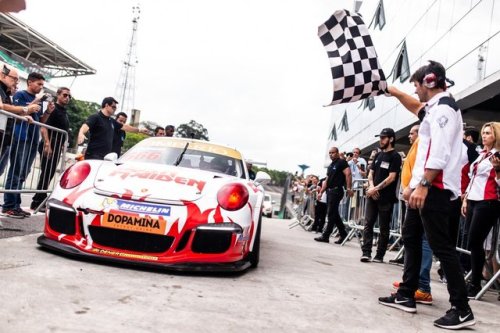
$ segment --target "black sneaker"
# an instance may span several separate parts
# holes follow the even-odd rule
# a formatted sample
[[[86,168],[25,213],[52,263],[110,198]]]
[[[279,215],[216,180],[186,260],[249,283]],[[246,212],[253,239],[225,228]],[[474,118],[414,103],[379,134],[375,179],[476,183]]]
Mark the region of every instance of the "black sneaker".
[[[329,243],[329,238],[323,236],[319,236],[319,237],[314,238],[314,240],[320,242]]]
[[[24,217],[30,217],[31,215],[32,214],[28,212],[23,210],[20,208],[16,208],[15,210],[20,214],[24,215]]]
[[[378,301],[379,301],[380,304],[399,309],[409,313],[416,313],[416,303],[414,299],[401,296],[397,293],[395,293],[388,297],[379,297]]]
[[[389,260],[389,263],[392,264],[399,265],[403,265],[404,263],[404,256],[401,256],[397,259],[393,259]]]
[[[383,261],[383,257],[378,255],[376,255],[372,260],[372,262],[381,263],[385,262]]]
[[[370,262],[371,260],[371,255],[367,253],[363,253],[363,254],[360,259],[361,262]]]
[[[446,313],[444,316],[434,321],[434,325],[442,328],[449,329],[461,329],[461,328],[475,325],[474,316],[471,309],[463,310],[464,311],[459,310],[453,305]]]
[[[5,210],[2,210],[2,215],[6,217],[19,219],[23,219],[25,216],[25,215],[21,213],[14,209],[9,209]]]
[[[469,299],[475,299],[476,295],[481,291],[481,288],[474,285],[475,284],[467,283],[467,294]]]

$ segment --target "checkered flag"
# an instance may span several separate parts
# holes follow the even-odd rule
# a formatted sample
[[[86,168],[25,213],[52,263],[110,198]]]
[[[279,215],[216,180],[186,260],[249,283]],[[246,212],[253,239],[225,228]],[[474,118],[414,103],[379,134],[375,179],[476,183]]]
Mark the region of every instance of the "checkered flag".
[[[338,10],[323,24],[318,29],[318,35],[322,42],[327,52],[330,61],[333,80],[333,86],[334,90],[332,102],[328,106],[343,103],[353,102],[373,96],[384,94],[387,87],[385,76],[378,61],[376,52],[367,29],[360,15],[356,13],[352,14],[346,10]]]

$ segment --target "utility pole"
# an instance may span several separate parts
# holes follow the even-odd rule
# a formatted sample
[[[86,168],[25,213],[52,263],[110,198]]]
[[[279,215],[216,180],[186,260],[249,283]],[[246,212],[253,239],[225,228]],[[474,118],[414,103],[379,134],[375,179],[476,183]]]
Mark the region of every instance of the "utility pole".
[[[135,69],[138,62],[136,51],[137,35],[138,21],[140,17],[140,7],[138,5],[132,7],[133,18],[132,21],[132,32],[126,55],[116,88],[115,94],[119,102],[118,108],[120,112],[125,112],[129,117],[134,108],[135,92]]]

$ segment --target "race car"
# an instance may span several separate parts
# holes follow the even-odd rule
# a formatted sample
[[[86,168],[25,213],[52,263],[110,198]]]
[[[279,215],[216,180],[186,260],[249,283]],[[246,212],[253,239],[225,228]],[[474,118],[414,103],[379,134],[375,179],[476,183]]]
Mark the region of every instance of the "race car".
[[[114,153],[107,155],[104,160],[82,160],[69,167],[62,175],[47,203],[44,232],[38,239],[38,244],[45,248],[72,256],[83,257],[114,262],[165,268],[174,270],[241,271],[259,264],[262,206],[264,195],[263,184],[270,180],[268,173],[258,172],[254,181],[250,180],[244,159],[238,150],[204,141],[169,137],[155,137],[146,139],[138,143],[118,159]]]

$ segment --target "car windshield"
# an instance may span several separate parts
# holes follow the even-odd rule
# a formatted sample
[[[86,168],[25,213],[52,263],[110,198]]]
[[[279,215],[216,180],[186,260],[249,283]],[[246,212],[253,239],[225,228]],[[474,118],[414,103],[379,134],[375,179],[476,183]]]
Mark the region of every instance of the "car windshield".
[[[203,170],[244,178],[243,167],[242,160],[228,156],[194,149],[190,149],[190,146],[184,151],[185,143],[183,147],[167,147],[140,145],[136,145],[124,154],[118,161],[118,163],[128,161],[141,162],[168,165],[175,165],[178,163],[178,167],[183,167]],[[185,152],[179,160],[179,158],[183,151]]]

